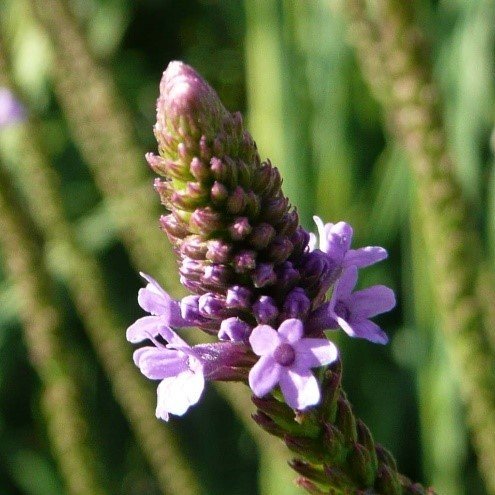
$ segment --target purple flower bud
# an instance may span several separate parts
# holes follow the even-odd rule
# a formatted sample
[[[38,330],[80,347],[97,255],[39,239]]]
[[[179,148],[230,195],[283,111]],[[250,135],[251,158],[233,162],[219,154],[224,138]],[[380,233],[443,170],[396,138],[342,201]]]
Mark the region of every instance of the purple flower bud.
[[[266,248],[273,240],[275,238],[276,232],[273,226],[268,223],[260,223],[254,227],[252,232],[248,240],[251,246],[256,249],[260,250]]]
[[[206,259],[207,259],[214,263],[226,263],[231,259],[232,246],[224,241],[215,239],[207,242],[207,248]]]
[[[298,283],[301,278],[300,274],[298,270],[294,268],[293,263],[289,261],[285,261],[277,267],[277,287],[285,291],[292,289]]]
[[[245,211],[247,215],[251,218],[258,217],[261,207],[261,202],[259,197],[253,191],[249,191],[245,196],[246,202]]]
[[[211,189],[211,195],[212,201],[218,204],[222,203],[227,199],[228,195],[228,191],[226,187],[221,183],[217,181],[215,181]]]
[[[196,157],[194,157],[190,163],[190,172],[195,179],[202,182],[208,180],[210,176],[210,170],[207,164],[206,165],[203,161]]]
[[[199,152],[201,160],[203,160],[207,162],[209,162],[212,154],[212,150],[208,143],[207,137],[204,135],[202,135],[199,142]],[[193,170],[193,164],[191,161],[191,171],[196,178],[196,176]],[[208,177],[209,175],[209,167],[208,169]],[[199,177],[198,180],[200,180]]]
[[[206,266],[204,269],[204,274],[201,280],[204,283],[205,287],[209,288],[210,290],[223,293],[227,290],[228,284],[232,276],[232,269],[224,265],[216,264],[214,265]]]
[[[249,324],[240,319],[236,317],[232,317],[222,321],[218,335],[220,340],[243,341],[247,341],[251,332],[252,328]]]
[[[239,241],[247,237],[250,233],[252,229],[251,225],[249,224],[249,220],[245,217],[237,217],[234,221],[229,227],[229,232],[231,236],[234,241]]]
[[[241,274],[246,273],[254,269],[256,265],[256,252],[251,250],[245,250],[240,252],[234,256],[234,260],[233,262],[235,271]]]
[[[201,236],[192,235],[185,238],[180,247],[180,253],[184,256],[196,260],[204,260],[205,256],[207,252],[207,246],[204,240]]]
[[[189,234],[187,227],[184,223],[179,221],[172,213],[168,215],[162,215],[160,218],[160,224],[163,230],[170,236],[176,238],[183,238]]]
[[[183,258],[179,271],[181,275],[191,280],[198,281],[200,280],[204,273],[204,265],[199,261],[188,258]]]
[[[199,310],[199,295],[190,295],[182,298],[180,302],[181,315],[183,319],[189,322],[196,322],[201,321],[204,319]]]
[[[160,175],[165,176],[168,172],[168,168],[167,168],[165,159],[150,152],[145,154],[145,158],[149,165],[152,170]]]
[[[306,316],[310,309],[311,303],[310,299],[302,288],[296,287],[287,295],[284,301],[283,306],[283,319],[296,318],[304,320]]]
[[[173,191],[170,197],[171,203],[176,207],[184,210],[193,211],[197,207],[204,203],[210,193],[200,184],[196,182],[187,182],[185,189]]]
[[[219,317],[225,308],[225,300],[219,296],[213,293],[207,293],[200,296],[198,305],[200,313],[204,316],[211,317]]]
[[[191,229],[196,233],[204,235],[208,235],[221,228],[222,226],[222,221],[221,216],[218,212],[214,211],[211,207],[208,206],[203,208],[197,208],[191,216],[190,223]]]
[[[294,233],[290,238],[291,241],[294,247],[293,251],[291,256],[295,259],[299,259],[307,247],[310,239],[310,234],[303,228],[299,226]]]
[[[215,92],[204,79],[200,77],[194,69],[181,62],[171,62],[163,75],[160,85],[160,96],[157,103],[157,122],[155,126],[155,135],[160,143],[167,134],[168,128],[185,136],[195,135],[199,137],[203,134],[209,136],[215,135],[219,127],[228,114]]]
[[[264,287],[268,285],[273,285],[277,279],[277,277],[274,271],[273,263],[259,263],[256,268],[252,276],[253,283],[256,288],[260,288]]]
[[[252,293],[248,288],[241,286],[236,285],[232,287],[227,290],[226,303],[229,308],[246,309],[250,308],[251,305]]]
[[[278,223],[288,207],[288,199],[281,195],[277,197],[269,197],[263,201],[262,208],[262,214],[261,216],[264,221],[271,223]]]
[[[279,313],[278,309],[275,302],[273,298],[269,296],[263,295],[257,300],[253,306],[253,312],[256,319],[259,324],[267,324],[271,323],[275,321]]]
[[[280,263],[284,261],[289,257],[292,252],[293,246],[290,240],[286,237],[282,236],[279,236],[275,238],[267,249],[267,254],[270,260],[276,263]]]
[[[226,164],[220,159],[216,157],[213,157],[210,162],[210,168],[211,172],[215,178],[217,180],[223,183],[228,179],[228,168]]]
[[[283,216],[281,220],[277,225],[277,228],[280,235],[286,236],[290,238],[295,232],[297,230],[299,222],[299,217],[297,212],[294,208],[293,210],[286,212]]]
[[[245,193],[241,186],[237,186],[233,192],[229,197],[227,201],[227,209],[229,213],[233,214],[237,214],[244,210],[246,203]]]

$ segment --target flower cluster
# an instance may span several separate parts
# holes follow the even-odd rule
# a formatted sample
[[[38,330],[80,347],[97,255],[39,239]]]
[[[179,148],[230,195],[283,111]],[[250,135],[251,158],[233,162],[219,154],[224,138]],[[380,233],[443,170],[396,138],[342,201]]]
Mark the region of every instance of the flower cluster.
[[[298,215],[282,192],[279,171],[268,162],[261,162],[253,139],[245,129],[240,114],[231,114],[224,108],[215,92],[190,66],[173,61],[164,73],[160,86],[155,131],[160,155],[147,154],[149,165],[163,178],[155,180],[155,188],[170,213],[159,220],[179,256],[181,282],[193,293],[179,301],[172,299],[151,277],[142,274],[149,284],[139,291],[138,302],[151,316],[142,317],[127,329],[127,339],[134,343],[146,342],[134,355],[135,363],[148,378],[159,380],[157,416],[167,420],[170,414],[180,415],[200,399],[206,380],[239,380],[247,382],[257,397],[263,397],[279,386],[286,403],[294,409],[303,410],[318,403],[320,399],[319,383],[311,370],[332,363],[339,356],[336,347],[324,334],[324,330],[342,328],[348,335],[386,344],[387,336],[370,318],[395,306],[394,293],[382,285],[354,291],[358,270],[384,259],[388,254],[381,247],[351,248],[353,231],[348,223],[325,224],[317,217],[318,236],[306,232],[298,223]],[[182,327],[196,327],[219,338],[216,343],[188,346],[175,332]]]

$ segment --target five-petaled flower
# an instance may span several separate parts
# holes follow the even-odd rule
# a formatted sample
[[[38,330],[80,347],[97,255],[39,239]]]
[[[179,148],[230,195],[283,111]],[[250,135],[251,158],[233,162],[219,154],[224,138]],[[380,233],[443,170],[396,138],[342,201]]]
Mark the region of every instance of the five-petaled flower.
[[[320,399],[320,392],[318,384],[310,369],[326,365],[336,360],[338,353],[334,344],[326,339],[303,337],[303,322],[297,319],[287,319],[280,326],[278,331],[267,325],[260,325],[254,328],[249,339],[253,352],[260,357],[249,373],[249,384],[255,395],[262,398],[279,384],[285,400],[290,407],[301,410],[318,403]]]

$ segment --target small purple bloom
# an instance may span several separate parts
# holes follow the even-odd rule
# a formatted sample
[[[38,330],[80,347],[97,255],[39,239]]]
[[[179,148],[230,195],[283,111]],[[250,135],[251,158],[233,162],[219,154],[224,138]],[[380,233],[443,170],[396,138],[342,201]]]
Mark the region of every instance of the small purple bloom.
[[[157,389],[157,399],[156,416],[166,421],[169,419],[169,414],[182,415],[193,405],[198,402],[204,389],[205,381],[202,364],[194,349],[176,335],[170,328],[162,336],[170,342],[166,347],[158,342],[155,342],[155,346],[146,346],[135,351],[133,357],[135,363],[147,378],[161,381]]]
[[[127,340],[132,343],[137,343],[142,341],[162,334],[164,330],[170,327],[181,327],[188,326],[188,322],[182,318],[179,303],[171,298],[161,287],[158,282],[148,275],[141,273],[141,275],[148,283],[146,287],[139,290],[138,295],[138,302],[142,309],[153,315],[143,317],[139,319],[127,329]]]
[[[384,344],[388,343],[388,337],[379,326],[368,319],[377,315],[391,310],[396,304],[394,292],[388,287],[381,285],[376,285],[352,293],[357,281],[357,266],[352,266],[345,270],[335,285],[331,300],[326,308],[327,324],[326,328],[335,328],[339,325],[349,336],[363,338],[372,342]]]
[[[318,403],[320,399],[320,392],[318,384],[310,369],[328,364],[336,360],[338,353],[336,346],[326,339],[316,338],[303,338],[304,331],[303,324],[299,319],[288,319],[281,324],[278,331],[267,325],[260,325],[254,328],[249,339],[253,352],[260,357],[249,373],[249,384],[255,395],[262,398],[279,383],[287,404],[292,408],[301,410]]]
[[[313,234],[310,234],[309,248],[312,252],[316,247],[331,257],[335,264],[343,269],[353,265],[359,268],[365,267],[381,261],[387,257],[387,252],[383,247],[370,246],[354,250],[350,248],[353,235],[353,228],[347,223],[342,221],[335,224],[330,223],[324,224],[318,216],[313,217],[318,229],[319,239],[319,244],[317,245],[318,238]]]
[[[24,108],[9,89],[0,87],[0,128],[10,125],[23,120],[25,117],[25,112]]]

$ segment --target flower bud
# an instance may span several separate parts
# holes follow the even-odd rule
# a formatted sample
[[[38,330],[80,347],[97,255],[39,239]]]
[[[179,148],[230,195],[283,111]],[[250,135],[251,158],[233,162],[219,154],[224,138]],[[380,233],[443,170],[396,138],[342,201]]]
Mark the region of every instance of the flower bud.
[[[234,286],[227,289],[226,303],[229,308],[242,309],[247,309],[251,307],[251,303],[252,293],[248,288],[240,286]]]
[[[258,263],[252,275],[253,284],[257,288],[261,288],[273,284],[277,279],[272,263]]]
[[[253,306],[253,312],[256,319],[259,324],[269,324],[275,321],[277,317],[279,312],[274,299],[269,296],[261,296],[255,303]]]

